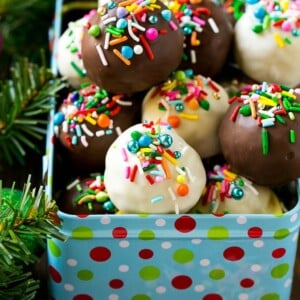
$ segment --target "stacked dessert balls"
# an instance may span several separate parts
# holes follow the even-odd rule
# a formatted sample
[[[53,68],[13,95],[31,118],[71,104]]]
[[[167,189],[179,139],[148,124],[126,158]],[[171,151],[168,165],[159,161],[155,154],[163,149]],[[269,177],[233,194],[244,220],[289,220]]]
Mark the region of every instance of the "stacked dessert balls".
[[[241,58],[248,55],[242,51],[252,51],[250,47],[239,47],[245,44],[239,32],[250,12],[254,14],[256,26],[247,23],[248,28],[260,41],[278,45],[280,36],[284,42],[280,48],[281,55],[300,55],[294,49],[297,45],[300,34],[299,2],[286,0],[285,5],[275,2],[250,0],[245,3],[245,11],[235,20],[225,12],[224,6],[208,0],[160,1],[143,2],[118,0],[105,3],[72,23],[72,39],[66,43],[63,33],[60,40],[62,48],[69,49],[68,54],[58,53],[57,60],[65,60],[65,55],[77,55],[67,65],[77,72],[78,80],[60,70],[61,75],[66,77],[71,86],[70,91],[59,103],[54,119],[55,135],[63,163],[67,162],[69,175],[60,187],[61,196],[59,201],[62,210],[71,213],[213,213],[283,213],[283,205],[273,190],[299,177],[298,113],[300,109],[297,68],[291,77],[277,69],[269,73],[282,74],[272,77],[261,71],[248,72]],[[267,69],[271,64],[264,63],[256,59],[246,60],[247,64]],[[272,57],[273,45],[262,51]],[[233,96],[231,90],[233,79],[237,79],[237,85]],[[231,78],[229,69],[243,78]],[[286,68],[287,64],[273,62],[276,67]],[[267,31],[272,31],[273,39],[267,38]],[[75,187],[77,195],[72,192]],[[263,74],[260,78],[256,73]]]

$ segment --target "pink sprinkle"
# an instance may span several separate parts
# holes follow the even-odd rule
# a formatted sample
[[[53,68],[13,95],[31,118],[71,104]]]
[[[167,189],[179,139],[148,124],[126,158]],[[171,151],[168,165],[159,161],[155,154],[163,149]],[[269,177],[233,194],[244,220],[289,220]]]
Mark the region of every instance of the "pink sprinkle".
[[[163,177],[161,176],[156,176],[155,178],[155,182],[158,183],[162,182],[163,181]]]
[[[169,22],[169,24],[170,28],[175,31],[176,31],[178,27],[177,26],[171,19]]]
[[[130,175],[130,168],[128,165],[125,170],[125,178],[128,179]]]
[[[122,148],[121,150],[122,156],[124,161],[128,161],[128,158],[127,153],[125,148]]]
[[[193,16],[192,19],[194,22],[202,26],[205,26],[206,22],[205,20],[201,19],[196,16]]]
[[[293,26],[291,22],[289,21],[284,21],[281,26],[282,30],[288,32],[292,30],[293,28]]]
[[[158,32],[156,28],[150,28],[146,30],[145,34],[146,38],[150,41],[156,40],[158,37]]]

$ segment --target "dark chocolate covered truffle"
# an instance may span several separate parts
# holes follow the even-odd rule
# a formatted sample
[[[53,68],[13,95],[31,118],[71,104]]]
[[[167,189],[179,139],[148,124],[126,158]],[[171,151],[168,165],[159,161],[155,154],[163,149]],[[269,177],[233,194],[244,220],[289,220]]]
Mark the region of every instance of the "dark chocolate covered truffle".
[[[177,68],[181,60],[183,52],[183,34],[176,19],[171,12],[163,3],[158,0],[151,1],[147,4],[134,0],[132,1],[112,1],[98,8],[98,14],[91,18],[84,31],[82,42],[82,54],[83,62],[89,78],[98,85],[110,92],[130,94],[146,90],[151,87],[167,79],[168,75]]]
[[[182,61],[179,67],[181,69],[191,68],[195,73],[210,77],[214,77],[220,73],[228,59],[232,44],[233,36],[233,26],[229,18],[221,4],[217,4],[210,0],[190,0],[180,1],[170,1],[168,6],[176,17],[185,36],[184,43],[184,53]]]
[[[94,173],[96,174],[91,174],[87,177],[79,177],[69,182],[61,192],[58,201],[58,206],[60,210],[66,213],[73,214],[112,214],[116,212],[116,208],[110,200],[108,195],[104,184],[103,177],[100,173]]]
[[[89,173],[104,169],[106,151],[121,132],[137,122],[140,118],[140,102],[135,97],[135,101],[131,101],[132,98],[126,97],[121,94],[110,95],[106,90],[100,88],[93,84],[89,84],[87,87],[70,92],[58,109],[53,121],[54,125],[55,135],[58,141],[62,146],[62,153],[64,160],[68,161],[70,167],[79,172]]]
[[[230,100],[231,104],[230,107],[221,123],[219,133],[220,142],[223,155],[234,171],[243,176],[258,184],[275,187],[289,182],[299,177],[300,171],[300,91],[275,84],[269,84],[265,83],[245,87],[241,92],[239,96],[235,96]]]

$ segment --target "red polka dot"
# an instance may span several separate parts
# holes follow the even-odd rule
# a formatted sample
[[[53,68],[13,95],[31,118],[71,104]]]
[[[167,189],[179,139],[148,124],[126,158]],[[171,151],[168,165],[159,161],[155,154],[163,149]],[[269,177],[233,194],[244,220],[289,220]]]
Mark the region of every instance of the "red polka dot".
[[[51,277],[54,282],[59,283],[62,281],[62,277],[60,273],[52,266],[49,266],[49,270],[50,274]]]
[[[150,249],[142,249],[141,251],[140,249],[139,256],[140,258],[145,259],[149,259],[153,257],[153,251]]]
[[[102,262],[106,261],[110,258],[111,254],[111,253],[109,249],[105,247],[95,247],[90,251],[90,255],[91,259],[97,262]]]
[[[258,238],[262,237],[263,233],[263,230],[259,227],[252,227],[248,229],[248,234],[249,238]]]
[[[272,252],[272,256],[275,258],[280,258],[284,256],[286,252],[286,249],[284,248],[276,248],[278,249],[274,249]]]
[[[189,288],[192,284],[192,279],[188,276],[182,275],[178,275],[172,279],[172,284],[174,288],[182,290],[185,289]]]
[[[230,247],[224,250],[223,255],[226,260],[232,261],[236,261],[242,259],[244,255],[244,250],[242,248],[235,246],[231,247]]]
[[[254,284],[254,280],[253,280],[250,278],[245,278],[241,280],[240,283],[241,287],[246,288],[251,288]]]
[[[79,214],[75,216],[79,217],[77,218],[83,219],[88,217],[90,215],[88,214]]]
[[[86,294],[79,294],[75,296],[74,295],[73,300],[93,300],[93,297],[90,296]]]
[[[196,226],[196,222],[192,217],[188,216],[185,215],[178,218],[175,222],[175,227],[179,232],[183,233],[187,233],[192,231]]]
[[[223,300],[222,296],[221,295],[212,293],[213,294],[208,294],[203,297],[203,300]]]
[[[114,289],[118,289],[122,288],[124,284],[122,280],[118,279],[113,279],[109,282],[109,286]]]
[[[127,232],[126,228],[122,227],[117,227],[112,230],[112,234],[113,238],[118,238],[123,239],[121,238],[126,238],[128,233]]]

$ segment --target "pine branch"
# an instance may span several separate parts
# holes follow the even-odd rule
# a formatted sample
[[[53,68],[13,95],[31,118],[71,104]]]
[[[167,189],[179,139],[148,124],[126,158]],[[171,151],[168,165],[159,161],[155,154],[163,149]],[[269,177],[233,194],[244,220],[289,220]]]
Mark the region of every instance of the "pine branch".
[[[39,282],[31,277],[33,275],[24,268],[37,262],[39,258],[32,244],[45,248],[46,237],[54,237],[64,241],[65,237],[59,232],[59,221],[56,215],[57,211],[57,206],[55,202],[48,199],[42,186],[38,189],[31,187],[30,176],[24,186],[23,191],[15,190],[15,184],[13,184],[9,190],[2,187],[2,182],[0,179],[0,299],[33,299],[39,286]]]
[[[19,59],[11,69],[11,78],[0,83],[0,158],[12,166],[15,160],[20,164],[24,164],[27,147],[39,153],[41,149],[36,145],[36,141],[44,139],[46,132],[46,127],[48,114],[53,105],[53,100],[57,93],[66,86],[65,82],[60,78],[55,78],[51,71],[46,66],[45,59],[45,55],[42,51],[42,66],[29,62],[27,58]]]

